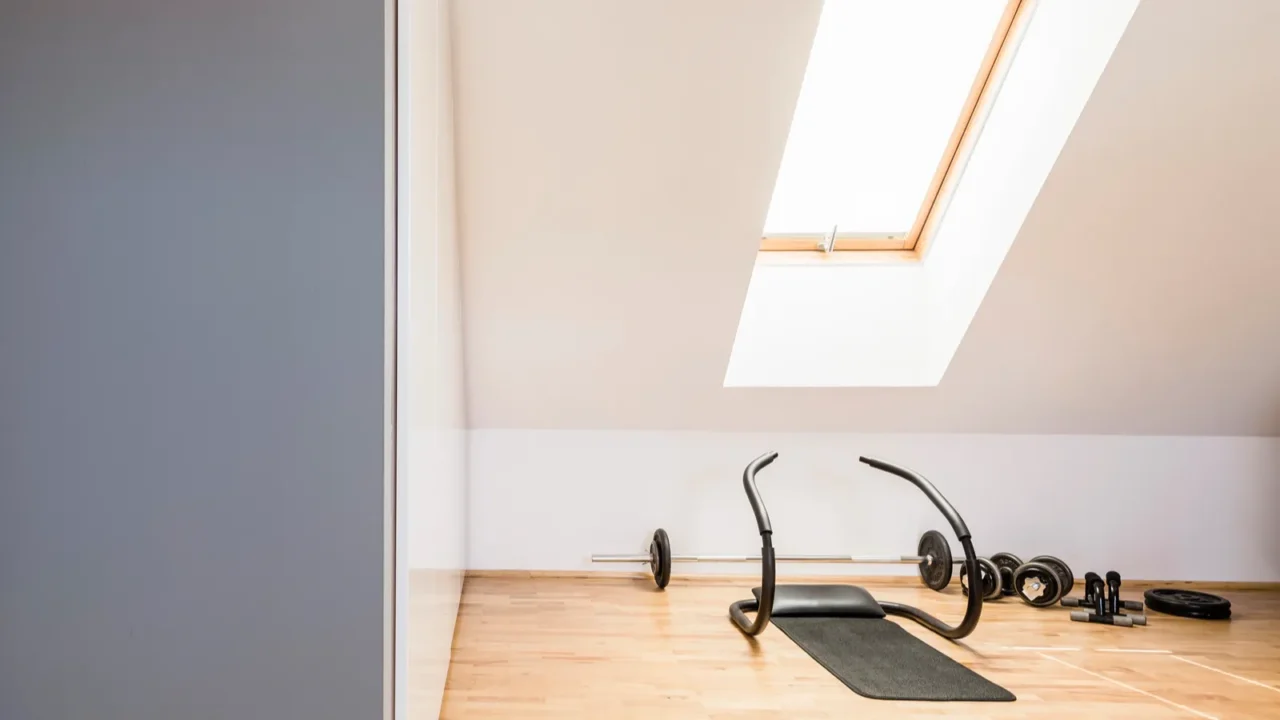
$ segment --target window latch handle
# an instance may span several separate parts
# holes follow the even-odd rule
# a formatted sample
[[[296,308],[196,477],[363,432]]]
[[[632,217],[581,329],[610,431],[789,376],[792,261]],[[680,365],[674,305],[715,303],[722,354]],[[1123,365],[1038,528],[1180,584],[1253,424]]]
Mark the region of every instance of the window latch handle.
[[[833,251],[838,226],[833,224],[833,227],[829,234],[824,237],[820,243],[821,250],[825,253],[829,253]]]

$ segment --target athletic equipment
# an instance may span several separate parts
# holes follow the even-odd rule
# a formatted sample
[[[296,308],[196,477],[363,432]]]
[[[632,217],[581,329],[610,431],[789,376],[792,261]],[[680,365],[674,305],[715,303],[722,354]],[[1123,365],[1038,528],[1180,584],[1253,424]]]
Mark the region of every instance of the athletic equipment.
[[[1148,608],[1163,613],[1183,617],[1203,619],[1229,619],[1231,615],[1231,604],[1229,600],[1213,594],[1178,588],[1156,588],[1145,591],[1144,596]]]
[[[1095,573],[1090,572],[1085,575],[1086,586],[1084,599],[1079,601],[1076,606],[1090,608],[1086,610],[1074,611],[1070,614],[1071,621],[1107,624],[1126,627],[1141,626],[1148,624],[1144,614],[1127,614],[1120,612],[1121,607],[1131,607],[1119,598],[1119,592],[1121,585],[1120,575],[1114,571],[1108,571],[1105,582]]]
[[[1146,617],[1142,615],[1104,615],[1079,610],[1070,612],[1071,621],[1105,624],[1123,627],[1146,626]]]
[[[1063,561],[1056,557],[1047,555],[1041,555],[1032,558],[1027,562],[1038,562],[1046,565],[1052,568],[1062,582],[1063,588],[1062,596],[1068,595],[1074,587],[1074,574],[1071,568]]]
[[[1019,566],[1015,571],[1013,581],[1016,594],[1025,602],[1034,607],[1048,607],[1057,603],[1064,593],[1065,584],[1060,574],[1052,567],[1044,562],[1032,561]]]
[[[984,557],[977,558],[981,575],[981,597],[987,601],[999,599],[1003,593],[1003,582],[1002,575],[997,566],[992,560]],[[960,571],[960,580],[963,594],[967,596],[970,591],[970,577],[966,568],[962,565]]]
[[[1001,582],[1001,594],[1007,596],[1016,594],[1014,588],[1013,571],[1023,564],[1022,560],[1015,555],[1003,552],[994,554],[990,558],[991,562],[998,568]]]
[[[914,700],[1011,701],[1015,696],[935,650],[900,627],[884,619],[887,614],[904,616],[953,641],[970,635],[979,623],[983,601],[979,592],[968,593],[965,614],[957,626],[950,625],[917,608],[896,602],[877,602],[865,589],[854,586],[830,585],[777,585],[771,522],[755,481],[756,474],[777,459],[777,453],[770,453],[753,460],[743,472],[743,486],[753,511],[761,539],[761,585],[751,591],[754,597],[731,604],[728,615],[739,630],[747,636],[758,636],[771,622],[855,692],[872,698]],[[930,499],[950,524],[964,551],[964,573],[969,577],[980,577],[980,566],[969,531],[962,518],[930,482],[918,474],[877,459],[861,457],[863,463],[911,482]],[[999,574],[991,564],[991,574],[998,584]]]
[[[954,560],[945,536],[935,530],[925,531],[920,540],[917,555],[885,556],[814,555],[777,555],[774,561],[792,563],[880,564],[917,564],[922,582],[929,588],[940,591],[949,585],[952,575],[952,566],[960,561]],[[758,555],[673,555],[668,532],[660,528],[653,533],[647,553],[639,554],[592,554],[592,563],[625,563],[646,564],[658,588],[665,588],[670,580],[673,563],[759,563],[763,559]],[[981,562],[989,563],[984,557]]]
[[[1047,607],[1056,603],[1074,587],[1073,572],[1066,563],[1056,557],[1044,555],[1035,557],[1024,563],[1018,556],[1011,553],[1001,552],[993,555],[989,558],[978,557],[981,574],[981,594],[985,601],[998,600],[1005,596],[1017,596],[1028,604],[1037,607]],[[967,596],[970,585],[967,573],[962,565],[960,572],[962,590]]]
[[[1085,596],[1081,598],[1066,597],[1062,598],[1060,604],[1064,607],[1076,607],[1087,608],[1097,612],[1099,607],[1099,598],[1091,594],[1091,588],[1103,586],[1101,579],[1096,573],[1090,572],[1085,574]],[[1140,612],[1144,610],[1144,604],[1136,601],[1118,600],[1120,609]]]

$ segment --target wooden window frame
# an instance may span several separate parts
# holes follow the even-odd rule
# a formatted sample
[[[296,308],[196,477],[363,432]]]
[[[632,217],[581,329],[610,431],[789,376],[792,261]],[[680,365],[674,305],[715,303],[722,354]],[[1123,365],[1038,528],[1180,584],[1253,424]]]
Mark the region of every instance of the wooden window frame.
[[[763,236],[760,247],[762,259],[771,264],[789,264],[815,261],[844,263],[889,262],[911,262],[920,260],[935,232],[943,211],[958,182],[965,161],[980,133],[982,122],[995,98],[997,81],[1011,60],[1016,38],[1023,28],[1034,0],[1008,0],[1006,6],[939,164],[929,186],[911,229],[905,234],[837,233],[830,253],[822,250],[826,237],[825,233],[800,233]]]

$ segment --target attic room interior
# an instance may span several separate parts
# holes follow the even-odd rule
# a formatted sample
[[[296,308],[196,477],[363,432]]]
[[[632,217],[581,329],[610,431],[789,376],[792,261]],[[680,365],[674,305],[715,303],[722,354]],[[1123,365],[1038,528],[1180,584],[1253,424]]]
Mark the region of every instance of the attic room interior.
[[[31,720],[174,718],[681,718],[989,717],[1280,718],[1280,248],[1269,202],[1280,193],[1280,2],[1253,0],[264,0],[242,3],[47,0],[0,9],[0,718]]]

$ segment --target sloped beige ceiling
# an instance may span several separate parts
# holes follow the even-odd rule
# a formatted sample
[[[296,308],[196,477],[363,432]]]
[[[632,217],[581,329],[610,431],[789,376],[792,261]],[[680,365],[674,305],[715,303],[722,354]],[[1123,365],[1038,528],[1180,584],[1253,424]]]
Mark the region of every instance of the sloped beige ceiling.
[[[593,0],[467,0],[457,3],[455,72],[470,418],[474,427],[1280,435],[1280,234],[1272,224],[1280,150],[1280,3],[1263,0],[1148,0],[1141,5],[939,387],[896,389],[726,389],[721,386],[773,181],[821,2],[792,0],[600,2]]]

